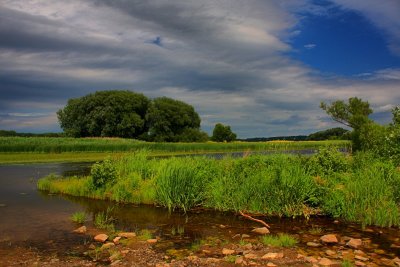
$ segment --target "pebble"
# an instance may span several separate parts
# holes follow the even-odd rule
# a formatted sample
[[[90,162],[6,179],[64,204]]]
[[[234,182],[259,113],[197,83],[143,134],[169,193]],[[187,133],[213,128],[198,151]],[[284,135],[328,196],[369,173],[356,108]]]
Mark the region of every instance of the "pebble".
[[[121,238],[122,237],[118,236],[114,238],[113,241],[115,244],[118,244]]]
[[[361,239],[357,239],[351,238],[347,243],[346,245],[352,248],[356,249],[360,247],[361,245],[362,247],[362,241]]]
[[[321,244],[314,242],[307,242],[307,246],[312,247],[320,247],[321,245]]]
[[[84,234],[88,231],[87,230],[86,226],[82,226],[72,231],[75,233]]]
[[[147,243],[154,244],[158,242],[158,240],[156,239],[149,239],[148,238]]]
[[[255,259],[259,257],[257,255],[252,253],[249,253],[243,256],[247,259]]]
[[[136,234],[133,232],[122,232],[118,234],[119,237],[130,238],[136,237]]]
[[[358,260],[364,261],[368,261],[368,258],[358,255],[354,255],[356,256],[354,258]]]
[[[108,249],[115,246],[115,244],[111,242],[106,242],[108,243],[103,244],[101,247],[102,250],[107,249]]]
[[[322,258],[318,263],[319,265],[324,266],[330,266],[334,264],[330,259],[326,258]]]

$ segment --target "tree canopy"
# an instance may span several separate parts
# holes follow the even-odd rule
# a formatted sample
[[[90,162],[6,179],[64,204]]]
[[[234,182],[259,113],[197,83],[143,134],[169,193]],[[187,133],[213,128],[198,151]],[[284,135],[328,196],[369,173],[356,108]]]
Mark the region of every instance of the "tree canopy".
[[[136,138],[147,131],[145,121],[145,117],[150,101],[149,99],[142,94],[124,90],[110,90],[108,91],[98,91],[80,98],[70,99],[65,107],[57,112],[58,118],[62,128],[68,136],[79,137],[115,137]]]
[[[214,128],[212,138],[210,138],[214,141],[219,142],[230,142],[235,140],[236,138],[236,134],[232,132],[230,126],[226,125],[226,126],[220,123],[217,123]]]
[[[322,140],[343,139],[345,139],[348,137],[344,135],[349,132],[349,131],[340,127],[335,127],[337,128],[333,128],[322,131],[320,131],[310,134],[307,138],[307,140],[313,140],[317,141]]]
[[[148,123],[150,140],[159,142],[184,141],[188,142],[203,141],[206,134],[200,132],[200,117],[191,105],[188,104],[181,101],[165,97],[161,97],[153,100],[146,116]]]
[[[357,130],[364,124],[371,120],[367,117],[373,112],[370,107],[368,102],[356,97],[348,98],[348,104],[342,100],[338,100],[333,102],[329,105],[321,101],[320,107],[327,112],[327,114],[331,116],[332,119],[342,124]]]

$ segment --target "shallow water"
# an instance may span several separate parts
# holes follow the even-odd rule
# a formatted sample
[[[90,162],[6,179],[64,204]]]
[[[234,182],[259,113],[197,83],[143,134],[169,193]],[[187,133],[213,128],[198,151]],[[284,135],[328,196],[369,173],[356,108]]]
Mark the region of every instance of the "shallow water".
[[[87,163],[70,163],[66,164],[50,164],[6,165],[0,166],[0,245],[4,247],[14,245],[32,247],[41,250],[64,254],[66,247],[78,246],[89,242],[89,237],[81,236],[70,232],[78,226],[69,219],[75,211],[84,211],[90,216],[87,225],[91,225],[95,214],[112,206],[112,215],[115,219],[116,229],[130,231],[137,231],[143,229],[150,229],[154,236],[159,236],[166,246],[160,245],[160,249],[189,247],[196,240],[212,237],[229,241],[234,240],[235,234],[248,234],[255,238],[250,231],[255,227],[261,226],[257,223],[231,213],[199,210],[190,212],[186,215],[178,212],[170,213],[164,208],[145,205],[119,204],[112,202],[57,195],[51,195],[46,192],[41,192],[36,189],[36,183],[39,178],[51,173],[66,175],[74,175],[87,172],[91,165]],[[371,241],[371,246],[364,251],[371,252],[377,249],[385,250],[384,254],[392,257],[400,254],[400,249],[390,245],[400,246],[400,234],[398,228],[385,228],[369,227],[363,231],[358,224],[334,223],[333,219],[324,217],[307,220],[303,218],[263,218],[265,221],[270,224],[272,233],[284,232],[294,235],[300,240],[299,247],[318,254],[319,248],[308,248],[305,244],[309,241],[317,241],[321,235],[330,233],[357,238],[361,238]],[[181,233],[177,234],[179,228]]]

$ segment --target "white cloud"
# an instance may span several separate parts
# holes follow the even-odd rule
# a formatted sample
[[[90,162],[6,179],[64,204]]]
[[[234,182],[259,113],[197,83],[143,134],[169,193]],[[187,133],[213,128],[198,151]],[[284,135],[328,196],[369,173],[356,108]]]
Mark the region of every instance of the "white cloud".
[[[316,44],[311,43],[309,44],[304,45],[304,49],[305,48],[310,50],[316,47]]]

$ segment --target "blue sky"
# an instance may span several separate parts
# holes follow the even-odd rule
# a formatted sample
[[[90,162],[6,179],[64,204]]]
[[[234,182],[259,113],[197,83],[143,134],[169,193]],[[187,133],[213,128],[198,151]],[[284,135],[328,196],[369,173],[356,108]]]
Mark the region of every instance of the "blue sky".
[[[82,96],[98,90],[125,89],[143,93],[151,98],[165,96],[181,100],[193,105],[202,119],[202,129],[210,133],[217,122],[230,125],[240,138],[268,136],[307,134],[339,125],[330,120],[318,106],[321,101],[331,101],[357,96],[369,101],[375,112],[373,118],[382,123],[390,121],[390,109],[400,104],[400,8],[399,0],[341,0],[323,1],[301,0],[224,0],[154,1],[92,0],[84,1],[4,0],[0,2],[0,105],[0,129],[11,129],[23,132],[60,131],[55,112],[64,106],[68,99]]]

